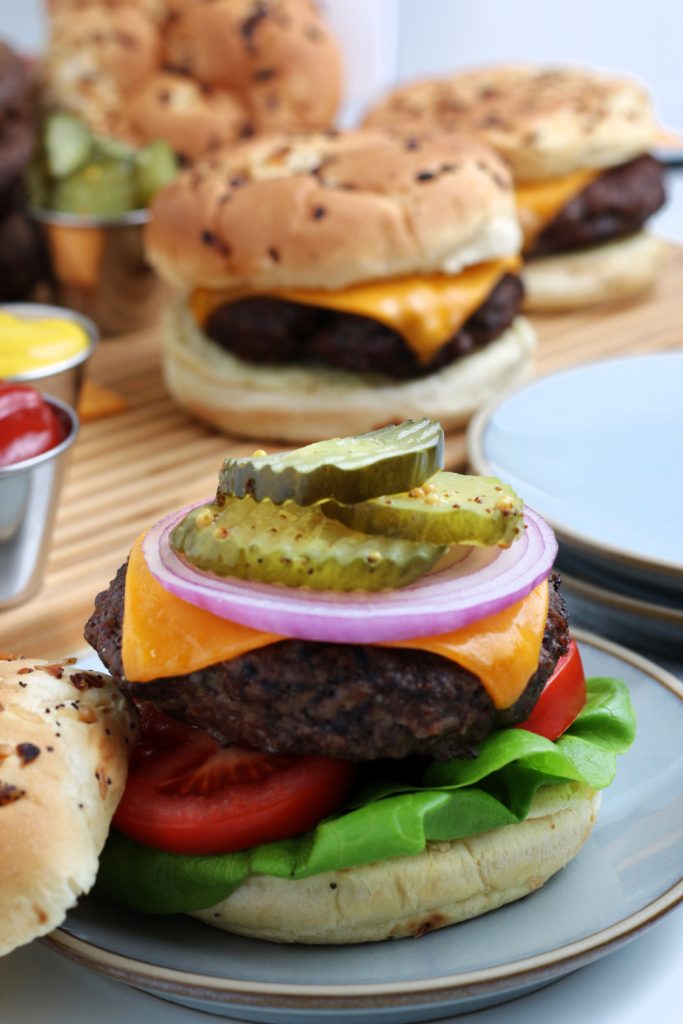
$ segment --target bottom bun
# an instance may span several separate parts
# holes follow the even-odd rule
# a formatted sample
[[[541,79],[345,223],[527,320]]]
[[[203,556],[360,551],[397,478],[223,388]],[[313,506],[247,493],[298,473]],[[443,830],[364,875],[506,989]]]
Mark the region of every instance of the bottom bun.
[[[385,377],[355,374],[325,367],[251,365],[220,348],[200,330],[185,303],[179,303],[172,312],[165,337],[164,370],[167,386],[177,402],[199,418],[225,432],[250,438],[302,442],[363,433],[392,422],[425,417],[439,421],[445,430],[463,426],[475,410],[489,401],[499,392],[522,381],[529,375],[536,337],[527,321],[518,317],[506,332],[481,350],[460,359],[433,375],[401,383]]]
[[[423,853],[321,874],[302,880],[285,880],[263,875],[252,875],[231,896],[212,907],[192,915],[216,927],[250,937],[283,943],[342,944],[415,936],[474,917],[518,899],[539,888],[578,853],[593,829],[601,796],[585,786],[569,783],[542,788],[536,795],[529,815],[523,822],[453,842],[431,842]]]
[[[653,287],[661,271],[668,248],[667,243],[644,232],[632,236],[575,252],[534,259],[525,264],[522,275],[525,291],[524,310],[529,311],[549,311],[576,308],[588,305],[637,297]]]

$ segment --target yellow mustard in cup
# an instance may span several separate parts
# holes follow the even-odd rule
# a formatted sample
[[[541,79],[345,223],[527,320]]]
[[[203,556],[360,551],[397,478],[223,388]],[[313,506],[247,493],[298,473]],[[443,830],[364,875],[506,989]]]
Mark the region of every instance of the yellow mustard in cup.
[[[20,375],[61,363],[74,357],[88,348],[90,340],[84,328],[73,320],[51,317],[31,319],[23,318],[4,312],[0,312],[0,378]]]

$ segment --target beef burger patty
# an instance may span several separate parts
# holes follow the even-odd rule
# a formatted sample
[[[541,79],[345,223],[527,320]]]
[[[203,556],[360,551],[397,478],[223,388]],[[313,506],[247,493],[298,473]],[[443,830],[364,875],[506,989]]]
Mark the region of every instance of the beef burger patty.
[[[516,704],[498,712],[477,676],[447,659],[428,652],[370,646],[285,640],[183,676],[136,684],[124,679],[121,652],[122,626],[126,567],[122,566],[108,590],[97,595],[95,610],[86,626],[85,636],[124,691],[153,703],[169,715],[208,730],[223,744],[242,743],[267,752],[308,754],[362,761],[418,755],[441,759],[475,755],[477,746],[492,729],[522,721],[528,716],[560,656],[566,651],[569,639],[566,613],[555,576],[551,578],[549,612],[538,666]]]
[[[363,316],[301,305],[283,300],[265,297],[245,299],[219,307],[208,319],[204,329],[206,334],[227,351],[248,362],[259,364],[279,364],[314,361],[352,372],[379,374],[396,379],[419,378],[438,371],[458,358],[486,345],[504,332],[518,314],[523,296],[523,287],[518,277],[508,274],[503,276],[484,302],[428,364],[421,363],[399,334],[386,325]]]
[[[665,202],[664,173],[662,165],[651,156],[645,155],[618,167],[606,171],[569,202],[541,233],[528,254],[529,258],[571,251],[629,235],[639,230],[643,225]]]

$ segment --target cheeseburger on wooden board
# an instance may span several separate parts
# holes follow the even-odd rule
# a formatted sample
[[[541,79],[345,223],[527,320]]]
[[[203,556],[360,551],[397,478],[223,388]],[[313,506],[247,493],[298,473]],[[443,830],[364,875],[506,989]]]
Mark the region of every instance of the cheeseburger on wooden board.
[[[109,590],[99,595],[85,634],[123,690],[140,702],[142,739],[101,865],[99,884],[105,894],[139,910],[160,913],[190,912],[216,927],[277,942],[344,943],[412,936],[481,914],[535,890],[577,853],[593,828],[601,789],[613,779],[616,755],[633,740],[633,714],[624,684],[612,679],[586,680],[551,568],[557,547],[551,529],[499,480],[442,472],[443,436],[438,425],[423,420],[277,455],[225,460],[215,501],[169,515],[139,540]]]
[[[664,203],[663,169],[649,152],[663,141],[647,92],[636,81],[576,68],[542,68],[527,66],[500,66],[459,73],[446,78],[400,86],[370,111],[365,123],[409,135],[434,130],[471,132],[494,146],[511,167],[524,237],[526,308],[552,310],[629,297],[644,292],[656,281],[666,250],[663,242],[646,233],[646,222]]]
[[[404,141],[374,131],[257,138],[216,153],[186,172],[156,197],[146,238],[148,256],[162,277],[185,293],[169,321],[164,354],[165,376],[171,392],[187,409],[223,430],[246,436],[300,441],[367,430],[408,417],[437,417],[446,429],[463,424],[477,407],[527,373],[534,344],[532,331],[518,315],[522,297],[518,255],[520,237],[510,176],[499,157],[483,143],[457,135],[424,142]]]
[[[324,128],[334,120],[341,93],[341,65],[337,46],[314,0],[110,0],[61,0],[55,4],[44,74],[44,100],[49,109],[67,110],[84,118],[94,131],[143,144],[160,137],[167,140],[179,156],[189,161],[237,139],[264,131]]]

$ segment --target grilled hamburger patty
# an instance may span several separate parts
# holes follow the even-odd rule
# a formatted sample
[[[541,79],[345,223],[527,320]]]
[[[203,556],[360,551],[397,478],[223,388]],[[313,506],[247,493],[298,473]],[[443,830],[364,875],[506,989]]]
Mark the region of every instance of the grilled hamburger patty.
[[[541,233],[527,255],[530,258],[575,250],[632,234],[640,229],[648,218],[665,203],[664,172],[662,165],[651,156],[645,155],[623,165],[606,171],[569,202]]]
[[[370,646],[285,640],[186,675],[138,684],[128,682],[123,676],[121,642],[126,566],[122,566],[109,588],[96,597],[95,610],[85,628],[85,636],[124,691],[150,701],[171,716],[206,729],[224,744],[242,743],[267,752],[311,754],[361,761],[424,755],[444,760],[456,756],[475,756],[478,743],[493,729],[525,720],[569,641],[566,615],[556,576],[551,578],[549,611],[538,667],[515,705],[498,713],[476,675],[446,659],[428,652]]]
[[[381,374],[396,379],[410,379],[425,376],[443,368],[458,358],[484,346],[504,332],[518,314],[523,296],[523,288],[518,276],[504,275],[483,303],[428,364],[421,364],[401,336],[386,325],[363,316],[301,305],[278,299],[259,296],[219,307],[208,319],[204,329],[206,334],[222,347],[239,358],[251,363],[268,364],[315,361],[353,372]]]

